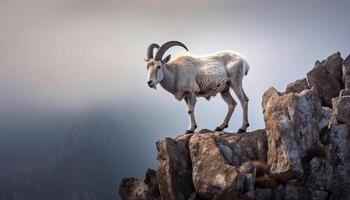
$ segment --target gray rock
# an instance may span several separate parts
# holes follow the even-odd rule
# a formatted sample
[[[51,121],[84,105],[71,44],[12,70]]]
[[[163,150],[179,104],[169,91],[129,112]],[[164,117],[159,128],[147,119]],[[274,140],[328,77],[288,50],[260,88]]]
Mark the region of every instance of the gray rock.
[[[332,99],[334,113],[336,117],[339,122],[346,123],[349,127],[350,125],[350,96],[340,96],[342,97],[333,98],[333,101]]]

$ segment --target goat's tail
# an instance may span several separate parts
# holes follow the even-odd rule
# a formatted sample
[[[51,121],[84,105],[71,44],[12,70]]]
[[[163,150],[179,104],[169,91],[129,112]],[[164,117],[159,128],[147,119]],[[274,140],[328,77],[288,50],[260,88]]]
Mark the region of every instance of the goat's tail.
[[[250,68],[248,63],[246,63],[248,62],[244,60],[242,66],[243,64],[243,69],[244,75],[247,75]]]

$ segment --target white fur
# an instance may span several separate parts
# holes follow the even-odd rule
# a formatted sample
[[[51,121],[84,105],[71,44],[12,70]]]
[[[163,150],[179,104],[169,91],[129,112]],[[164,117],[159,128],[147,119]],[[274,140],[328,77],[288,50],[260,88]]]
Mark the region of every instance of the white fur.
[[[229,105],[229,110],[223,122],[218,126],[222,129],[226,127],[236,104],[229,92],[230,87],[234,90],[242,104],[244,112],[244,121],[242,127],[243,131],[249,126],[247,116],[247,109],[248,99],[244,93],[242,86],[242,80],[249,70],[249,65],[244,57],[234,52],[228,51],[224,51],[202,56],[192,55],[188,53],[183,53],[178,55],[167,63],[163,63],[160,61],[149,60],[149,68],[148,81],[153,82],[152,87],[155,87],[156,84],[160,83],[163,88],[174,95],[176,99],[181,100],[185,98],[190,116],[190,126],[189,130],[193,131],[196,126],[193,113],[196,97],[204,97],[209,100],[210,98],[218,93],[221,93],[225,101]]]

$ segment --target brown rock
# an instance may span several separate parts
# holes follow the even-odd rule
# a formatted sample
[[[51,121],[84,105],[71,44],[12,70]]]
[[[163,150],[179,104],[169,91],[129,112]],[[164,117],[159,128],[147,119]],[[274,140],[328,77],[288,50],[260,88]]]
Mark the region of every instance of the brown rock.
[[[343,89],[340,91],[340,95],[338,96],[349,96],[350,94],[350,89]]]
[[[194,186],[196,191],[202,198],[207,199],[214,199],[220,197],[220,199],[226,199],[233,195],[237,196],[242,189],[244,185],[244,177],[237,167],[230,165],[221,153],[221,151],[217,144],[215,140],[215,134],[211,133],[206,134],[196,134],[192,136],[190,140],[189,147],[192,163],[192,174]],[[225,150],[230,151],[230,147]]]
[[[263,111],[268,142],[268,149],[267,160],[271,173],[280,175],[286,180],[294,176],[301,176],[303,173],[300,154],[300,149],[297,143],[292,119],[289,113],[289,107],[295,107],[296,102],[295,95],[292,93],[282,95],[273,88],[271,88],[265,92],[263,96]]]
[[[327,72],[333,76],[340,82],[342,82],[342,66],[343,60],[341,57],[341,56],[340,52],[336,52],[328,57],[327,59],[322,61],[320,65],[320,67],[324,68]]]
[[[148,199],[158,200],[160,199],[159,194],[158,186],[156,180],[156,176],[155,178],[156,173],[154,170],[148,169],[145,180],[143,181],[136,178],[123,178],[119,187],[119,193],[122,199],[125,200],[150,200]]]
[[[303,91],[304,90],[309,89],[309,88],[306,78],[302,78],[304,79],[300,79],[293,82],[287,85],[287,87],[285,93],[291,93],[291,92],[295,93],[299,93]]]
[[[155,170],[149,169],[148,169],[146,173],[145,179],[144,182],[150,186],[154,193],[157,193],[159,196],[159,192],[157,178],[157,172]]]
[[[350,55],[348,55],[346,59],[343,61],[342,68],[343,74],[343,78],[345,89],[347,89],[348,92],[350,89]]]
[[[233,159],[234,161],[239,163],[232,163],[232,165],[238,166],[245,162],[258,160],[266,164],[267,160],[267,141],[266,132],[264,129],[261,129],[243,134],[231,134],[227,133],[221,134],[221,136],[216,138],[221,138],[228,142],[231,148],[235,155],[239,155],[237,157]]]
[[[255,191],[255,183],[256,171],[255,167],[252,162],[245,162],[240,166],[240,170],[243,175],[244,173],[245,179],[243,190],[244,195],[252,199],[254,199]]]
[[[342,59],[339,52],[330,56],[325,60],[321,62],[317,62],[315,67],[311,71],[307,73],[307,77],[308,81],[310,87],[314,87],[318,90],[318,94],[321,100],[323,106],[331,107],[332,103],[331,100],[339,95],[339,93],[343,86],[342,75]]]
[[[176,141],[170,138],[167,138],[157,141],[156,145],[158,152],[158,161],[157,178],[161,195],[161,199],[172,200],[185,200],[192,196],[195,191],[192,182],[192,176],[191,163],[188,148],[188,142],[191,136],[192,135],[184,135],[179,137]]]
[[[349,126],[350,126],[350,96],[341,96],[343,97],[339,97],[335,98],[332,100],[334,113],[338,121],[345,123]]]

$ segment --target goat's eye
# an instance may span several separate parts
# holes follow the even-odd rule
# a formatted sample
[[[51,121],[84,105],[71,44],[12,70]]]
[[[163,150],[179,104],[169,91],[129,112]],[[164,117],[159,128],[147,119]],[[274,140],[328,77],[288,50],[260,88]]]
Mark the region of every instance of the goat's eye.
[[[162,66],[157,66],[157,69],[160,69],[161,67]]]

